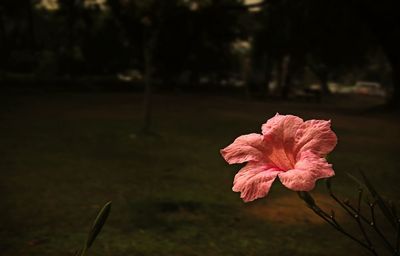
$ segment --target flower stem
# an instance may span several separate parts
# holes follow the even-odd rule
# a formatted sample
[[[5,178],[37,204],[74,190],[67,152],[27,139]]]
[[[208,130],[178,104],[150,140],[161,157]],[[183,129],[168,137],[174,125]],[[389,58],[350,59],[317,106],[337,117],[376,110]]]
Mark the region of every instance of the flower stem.
[[[335,229],[368,250],[374,255],[376,256],[378,255],[374,249],[373,247],[368,244],[365,243],[348,232],[339,224],[335,218],[334,214],[330,215],[327,213],[314,203],[313,205],[310,204],[305,201],[306,202],[308,207],[317,215],[330,225]],[[312,196],[307,193],[309,192],[300,192],[308,194],[307,196],[311,197]],[[299,193],[300,198],[304,200],[302,195]]]

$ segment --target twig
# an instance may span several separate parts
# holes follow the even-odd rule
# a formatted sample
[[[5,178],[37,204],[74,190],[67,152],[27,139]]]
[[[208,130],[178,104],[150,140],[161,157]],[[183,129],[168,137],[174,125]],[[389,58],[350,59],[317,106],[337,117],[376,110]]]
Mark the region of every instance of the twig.
[[[399,253],[400,241],[400,219],[398,219],[397,221],[397,225],[396,240],[396,244],[395,249],[397,253]]]
[[[369,206],[371,214],[371,218],[372,220],[370,224],[370,225],[375,231],[382,240],[383,241],[386,248],[394,255],[399,255],[398,252],[390,243],[378,228],[376,224],[375,213],[374,208],[375,204],[374,203],[370,203]]]
[[[358,225],[360,230],[363,235],[365,240],[371,249],[375,251],[373,247],[372,243],[369,238],[364,228],[360,219],[361,207],[361,202],[363,193],[363,189],[361,188],[359,189],[358,198],[357,211],[355,215],[354,214],[354,219],[355,219]]]
[[[359,193],[358,206],[356,210],[348,201],[343,202],[338,199],[332,191],[330,182],[328,182],[327,185],[328,190],[332,198],[351,216],[355,219],[359,226],[361,231],[366,239],[366,233],[360,221],[360,219],[367,223],[375,231],[382,240],[387,250],[389,250],[392,254],[393,255],[399,255],[397,250],[394,248],[383,234],[379,228],[377,227],[375,218],[374,205],[376,204],[372,203],[368,204],[370,208],[372,221],[370,221],[364,216],[363,216],[360,211],[361,205],[360,191]]]
[[[308,192],[300,192],[298,193],[301,199],[306,202],[307,206],[314,211],[315,215],[316,214],[335,229],[354,241],[361,245],[363,247],[370,251],[373,255],[377,255],[377,254],[373,247],[368,244],[365,243],[348,232],[339,224],[335,218],[334,213],[334,212],[330,215],[323,210],[317,205],[316,206],[315,202],[309,194]]]
[[[349,233],[338,223],[333,215],[331,215],[329,219],[325,217],[327,216],[324,215],[326,215],[330,216],[320,208],[319,207],[315,208],[314,207],[310,207],[314,212],[329,224],[338,231],[359,244],[363,247],[370,251],[372,254],[377,255],[377,254],[373,248],[367,244],[363,242]]]

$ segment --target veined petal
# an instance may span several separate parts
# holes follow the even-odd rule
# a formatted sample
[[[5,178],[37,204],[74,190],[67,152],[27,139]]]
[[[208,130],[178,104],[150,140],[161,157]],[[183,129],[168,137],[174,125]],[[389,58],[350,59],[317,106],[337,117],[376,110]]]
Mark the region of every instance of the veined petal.
[[[297,191],[310,191],[315,187],[315,183],[318,179],[330,177],[334,175],[334,172],[331,164],[327,163],[326,159],[321,157],[310,151],[305,151],[307,152],[302,152],[298,161],[296,164],[294,169],[284,172],[280,173],[278,176],[283,185],[292,190]]]
[[[299,128],[303,124],[303,120],[297,116],[289,115],[281,115],[277,114],[277,115],[270,119],[264,124],[262,126],[262,132],[264,135],[264,140],[268,148],[268,153],[267,155],[268,159],[281,169],[284,170],[288,170],[293,168],[295,163],[296,157],[294,150],[296,135]]]
[[[295,153],[298,154],[307,151],[311,151],[321,156],[325,156],[333,150],[337,143],[337,138],[335,133],[331,130],[330,125],[330,121],[320,120],[310,120],[303,123],[299,129],[296,135],[296,140]]]
[[[304,120],[299,117],[292,115],[281,115],[277,113],[275,116],[270,119],[264,124],[262,126],[262,134],[266,135],[270,135],[279,136],[283,139],[290,141],[295,139],[295,136],[298,128],[305,122],[302,121]]]
[[[239,137],[231,144],[225,148],[220,151],[223,157],[229,164],[240,163],[251,161],[261,161],[263,156],[264,146],[263,140],[263,136],[259,134],[254,133],[246,135],[243,135]]]
[[[232,190],[236,192],[241,192],[241,198],[246,202],[252,201],[259,198],[265,197],[268,193],[273,182],[280,171],[274,167],[268,165],[255,162],[248,162],[236,175],[234,181]]]

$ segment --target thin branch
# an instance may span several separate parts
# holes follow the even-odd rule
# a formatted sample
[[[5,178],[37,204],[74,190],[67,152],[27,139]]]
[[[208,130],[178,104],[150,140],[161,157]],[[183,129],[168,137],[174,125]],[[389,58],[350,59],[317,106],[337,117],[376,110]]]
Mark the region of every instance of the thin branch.
[[[363,193],[363,189],[361,188],[359,188],[358,198],[357,211],[359,214],[361,210],[361,202]]]
[[[330,182],[326,184],[330,195],[333,199],[336,202],[356,221],[363,236],[368,246],[368,248],[374,255],[378,255],[377,254],[373,246],[371,241],[368,236],[361,222],[361,219],[365,221],[369,224],[371,223],[365,218],[365,217],[361,215],[361,203],[363,191],[360,187],[360,190],[359,188],[357,209],[354,209],[349,202],[343,202],[336,197],[331,188],[331,186]]]
[[[360,229],[362,234],[363,234],[365,240],[371,249],[371,250],[375,251],[373,247],[372,243],[368,236],[360,219],[361,209],[361,203],[363,192],[362,188],[359,189],[358,197],[357,212],[354,216],[355,219]]]
[[[384,243],[384,244],[388,251],[389,251],[393,254],[391,255],[399,255],[395,248],[393,248],[393,247],[382,233],[377,227],[376,223],[374,207],[375,205],[374,203],[370,203],[369,205],[371,214],[372,222],[371,220],[370,226],[375,230],[378,235],[382,240]]]
[[[330,215],[323,210],[317,205],[316,205],[314,200],[308,192],[298,192],[299,196],[307,205],[316,214],[335,229],[354,241],[361,245],[363,247],[370,251],[372,254],[377,255],[377,254],[374,249],[370,245],[365,243],[351,234],[346,231],[337,221],[336,221],[333,210],[331,215]]]
[[[374,230],[382,240],[384,243],[386,248],[394,255],[399,255],[383,234],[377,226],[376,223],[375,219],[374,204],[369,204],[371,213],[371,217],[372,219],[370,222],[365,216],[361,215],[361,214],[359,210],[354,208],[349,202],[343,202],[338,199],[334,194],[330,188],[329,186],[328,189],[331,196],[349,215],[356,220],[360,228],[360,229],[366,239],[366,234],[364,229],[360,221],[360,219],[369,224]],[[360,203],[360,198],[359,201]]]
[[[367,244],[366,244],[346,231],[335,219],[333,215],[331,215],[329,219],[325,217],[327,216],[326,215],[330,216],[320,208],[318,207],[308,207],[310,208],[319,216],[334,228],[346,236],[359,244],[363,247],[370,251],[372,254],[377,255],[374,249],[372,248]]]
[[[400,241],[400,219],[397,220],[398,229],[397,227],[396,238],[396,244],[395,249],[397,253],[399,253]]]

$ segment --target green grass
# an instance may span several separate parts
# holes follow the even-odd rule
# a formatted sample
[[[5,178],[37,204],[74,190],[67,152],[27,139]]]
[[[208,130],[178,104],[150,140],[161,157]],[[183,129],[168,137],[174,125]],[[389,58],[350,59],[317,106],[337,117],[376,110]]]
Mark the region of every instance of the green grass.
[[[2,197],[0,216],[0,255],[70,255],[82,245],[92,221],[101,205],[110,200],[114,201],[111,214],[102,232],[88,255],[325,255],[367,255],[362,249],[326,226],[305,221],[289,221],[298,209],[287,207],[287,216],[280,219],[257,217],[248,210],[252,207],[268,207],[272,213],[281,198],[291,196],[294,192],[284,189],[279,182],[275,182],[269,197],[250,204],[243,204],[238,194],[231,191],[232,180],[239,166],[228,166],[219,155],[219,149],[229,144],[239,135],[259,131],[262,123],[277,112],[297,114],[305,118],[318,118],[331,119],[340,143],[328,159],[334,164],[337,175],[333,185],[338,193],[350,197],[356,194],[356,188],[345,172],[356,174],[358,169],[363,169],[382,193],[397,201],[399,193],[400,163],[398,159],[400,132],[400,123],[396,116],[362,111],[370,101],[360,103],[347,99],[321,104],[266,102],[249,102],[227,98],[191,96],[159,96],[155,98],[154,115],[154,129],[160,137],[145,137],[138,133],[142,119],[140,94],[44,94],[2,96],[0,135],[0,190]],[[320,183],[315,193],[323,193],[323,187]],[[305,208],[299,200],[297,207]]]

